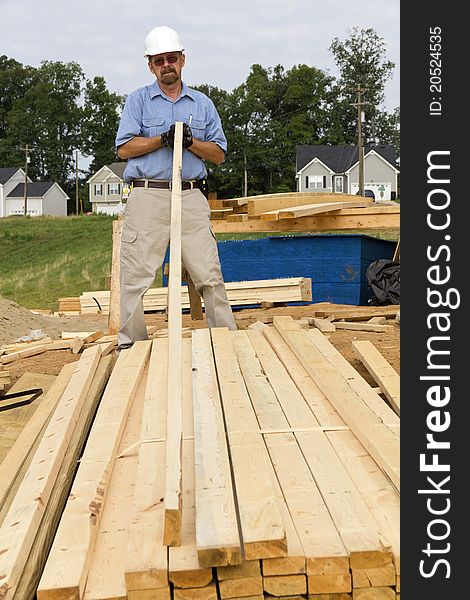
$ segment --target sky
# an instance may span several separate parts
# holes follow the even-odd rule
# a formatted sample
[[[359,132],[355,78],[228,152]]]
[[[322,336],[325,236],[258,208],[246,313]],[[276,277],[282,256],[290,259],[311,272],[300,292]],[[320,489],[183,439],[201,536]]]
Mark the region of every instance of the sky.
[[[373,29],[386,43],[386,58],[396,64],[392,78],[385,86],[385,110],[391,112],[400,104],[399,57],[399,25],[400,7],[399,0],[338,0],[331,2],[312,0],[203,0],[196,1],[184,0],[78,0],[73,3],[62,0],[0,0],[0,17],[3,24],[0,39],[0,53],[36,68],[44,60],[68,62],[75,61],[82,67],[88,79],[103,75],[109,90],[124,95],[155,80],[148,70],[144,54],[144,39],[153,26],[167,25],[178,32],[185,48],[186,62],[182,78],[188,85],[209,84],[229,91],[245,81],[253,64],[257,63],[267,68],[281,64],[286,70],[299,63],[316,67],[334,76],[338,75],[333,56],[328,49],[334,37],[344,40],[350,36],[353,28]]]

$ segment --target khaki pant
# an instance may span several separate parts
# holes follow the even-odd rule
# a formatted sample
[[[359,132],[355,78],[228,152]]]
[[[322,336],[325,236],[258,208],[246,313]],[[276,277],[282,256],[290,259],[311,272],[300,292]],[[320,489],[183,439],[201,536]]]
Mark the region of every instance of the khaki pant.
[[[148,338],[144,317],[143,297],[154,281],[157,269],[161,267],[169,241],[170,233],[170,213],[171,191],[151,188],[134,188],[128,199],[124,215],[120,255],[120,272],[121,326],[118,336],[118,344],[123,345]],[[236,327],[223,282],[215,237],[210,227],[210,209],[207,201],[199,189],[182,191],[182,230],[181,241],[182,261],[190,276],[198,293],[204,300],[206,319],[209,327],[227,327],[234,331]]]

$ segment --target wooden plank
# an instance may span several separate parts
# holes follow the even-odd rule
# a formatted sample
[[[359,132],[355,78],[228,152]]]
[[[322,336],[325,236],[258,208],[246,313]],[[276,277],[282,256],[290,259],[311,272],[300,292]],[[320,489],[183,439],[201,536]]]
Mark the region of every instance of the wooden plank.
[[[230,579],[219,581],[219,593],[222,600],[240,598],[263,594],[263,578],[260,576],[253,577]]]
[[[367,588],[357,588],[353,590],[353,600],[395,600],[396,596],[395,591],[390,587],[371,587]]]
[[[283,596],[302,595],[307,593],[307,580],[305,575],[286,575],[284,576],[277,576],[263,577],[263,586],[265,592],[274,596]]]
[[[167,431],[166,436],[165,489],[164,501],[165,511],[163,542],[166,545],[181,545],[181,498],[182,458],[181,454],[182,434],[182,395],[181,381],[182,359],[182,324],[181,291],[182,272],[181,257],[181,200],[182,194],[181,183],[182,161],[182,122],[178,121],[175,124],[175,136],[173,154],[171,205],[170,252],[168,286],[168,353],[170,358],[168,362]]]
[[[374,345],[369,341],[352,341],[353,350],[372,376],[389,401],[396,413],[400,416],[400,378],[398,374]]]
[[[317,384],[377,463],[384,471],[399,491],[400,481],[399,439],[361,400],[314,345],[307,332],[298,327],[290,317],[275,317],[274,324],[306,369],[312,378]]]
[[[333,332],[337,330],[336,329],[335,324],[330,321],[326,319],[314,318],[312,318],[312,323],[316,328],[325,333],[329,332]]]
[[[295,206],[265,212],[260,215],[262,220],[268,220],[290,219],[331,212],[346,208],[364,208],[371,205],[372,201],[357,201],[351,201],[341,202],[337,201],[333,202],[313,203],[312,204]]]
[[[193,331],[193,387],[195,455],[196,525],[196,539],[199,563],[201,567],[221,566],[240,563],[242,558],[227,449],[222,413],[212,352],[209,329],[201,329]],[[220,506],[225,507],[222,512]]]
[[[336,321],[335,325],[337,329],[353,330],[357,331],[380,332],[385,332],[393,330],[393,326],[389,325],[382,325],[367,323],[348,322]]]
[[[227,579],[234,579],[252,577],[257,577],[261,576],[260,560],[244,560],[241,564],[224,567],[217,567],[217,578],[219,582]]]
[[[217,600],[218,597],[216,585],[212,583],[204,587],[189,589],[174,588],[173,592],[174,594],[174,600]]]
[[[200,568],[197,554],[195,524],[196,519],[195,500],[194,459],[194,432],[192,386],[192,354],[191,340],[183,340],[183,371],[182,376],[183,412],[183,439],[182,524],[181,547],[169,547],[168,562],[168,577],[175,587],[196,588],[207,586],[212,580],[212,568]]]
[[[44,394],[39,405],[17,438],[0,465],[0,479],[2,486],[0,493],[0,525],[3,521],[6,513],[12,501],[36,450],[43,433],[76,367],[76,363],[71,363],[64,366],[46,394]]]
[[[269,466],[269,457],[259,433],[259,426],[239,369],[231,341],[232,337],[226,328],[211,329],[213,346],[228,437],[236,490],[245,555],[247,560],[287,556],[287,547],[286,536],[272,483]]]
[[[35,597],[36,590],[64,507],[78,464],[79,459],[102,393],[111,372],[114,358],[109,356],[105,358],[101,358],[92,381],[80,416],[71,438],[70,443],[61,466],[48,503],[37,535],[32,546],[26,565],[22,572],[16,591],[15,598],[31,598]]]
[[[336,230],[393,228],[398,230],[400,226],[400,208],[388,206],[375,206],[360,209],[340,209],[338,213],[318,215],[311,217],[301,217],[297,219],[284,219],[277,221],[267,221],[251,219],[245,222],[231,223],[226,220],[212,220],[211,225],[214,233],[238,233],[284,231],[319,231]]]
[[[377,587],[390,586],[395,586],[396,582],[395,566],[392,563],[379,567],[367,569],[352,569],[352,576],[353,588]]]
[[[29,468],[22,482],[0,529],[0,573],[1,577],[0,598],[10,599],[14,593],[41,521],[59,470],[99,361],[101,349],[95,348],[85,352],[79,362],[48,425]]]
[[[170,587],[168,586],[164,588],[145,590],[140,590],[128,592],[127,596],[117,599],[120,600],[171,600],[171,596]]]
[[[386,324],[386,317],[380,316],[381,317],[377,316],[378,317],[373,317],[366,322],[373,324],[377,324],[381,325]]]
[[[315,309],[315,316],[322,318],[334,317],[336,319],[344,318],[349,321],[353,321],[357,320],[362,321],[366,321],[373,317],[380,317],[384,316],[392,319],[400,310],[400,305],[391,305],[393,306],[373,307],[367,307],[345,308],[343,307]]]
[[[13,386],[9,389],[9,393],[14,393],[39,388],[43,388],[43,394],[27,405],[11,409],[0,413],[0,462],[2,462],[17,438],[40,404],[57,376],[26,372],[23,374]],[[25,395],[24,399],[29,398]]]
[[[33,347],[20,350],[4,355],[0,357],[0,361],[3,365],[8,364],[16,360],[36,355],[45,352],[47,348],[46,344],[41,345],[34,345]]]
[[[400,420],[396,413],[384,402],[365,380],[325,337],[319,331],[310,331],[309,336],[317,348],[325,357],[337,370],[348,384],[363,400],[366,404],[377,416],[383,423],[389,427],[394,434],[399,435]]]
[[[129,411],[150,353],[151,341],[138,341],[128,350],[122,350],[104,392],[66,505],[38,590],[38,600],[56,598],[61,595],[65,598],[75,598],[83,593],[101,517],[101,509],[105,501],[112,469]]]
[[[131,510],[131,518],[127,546],[127,559],[125,569],[125,579],[127,592],[149,589],[159,589],[168,587],[168,560],[167,549],[163,544],[164,504],[161,500],[164,496],[165,490],[164,470],[167,402],[168,340],[159,339],[152,342],[140,435],[141,444],[138,450],[138,463],[136,476],[134,500]]]
[[[123,223],[123,216],[119,215],[113,222],[112,239],[112,255],[111,272],[110,295],[109,305],[108,326],[108,332],[111,334],[117,334],[120,327],[120,251]]]
[[[348,200],[357,201],[357,196],[342,194],[329,194],[310,192],[290,192],[292,193],[272,194],[247,198],[247,212],[250,217],[258,216],[269,211],[274,211],[297,206],[308,205],[314,203],[329,203],[335,201],[339,201],[343,202]]]
[[[83,600],[106,600],[110,598],[126,598],[125,570],[126,560],[125,548],[127,547],[131,512],[134,496],[137,467],[139,454],[138,447],[133,446],[140,440],[145,389],[147,379],[148,367],[142,373],[122,434],[117,455],[112,466],[112,472],[107,486],[108,490],[103,508],[89,569]],[[130,447],[134,449],[129,452],[124,451]]]

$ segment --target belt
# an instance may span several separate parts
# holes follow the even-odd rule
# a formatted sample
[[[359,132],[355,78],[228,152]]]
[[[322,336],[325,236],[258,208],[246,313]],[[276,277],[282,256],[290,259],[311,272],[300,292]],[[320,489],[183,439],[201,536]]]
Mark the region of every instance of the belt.
[[[170,181],[153,180],[147,179],[137,179],[133,181],[133,187],[139,187],[154,188],[165,189],[172,190],[172,182]],[[182,190],[194,189],[198,187],[196,180],[191,180],[187,181],[182,181]]]

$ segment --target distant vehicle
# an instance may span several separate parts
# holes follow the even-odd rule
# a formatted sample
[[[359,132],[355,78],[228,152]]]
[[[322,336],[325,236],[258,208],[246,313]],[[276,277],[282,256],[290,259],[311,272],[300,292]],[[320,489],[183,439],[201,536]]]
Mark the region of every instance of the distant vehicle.
[[[365,189],[364,192],[363,196],[366,197],[368,197],[374,200],[375,200],[375,195],[373,191],[369,189]],[[359,191],[355,194],[358,195],[359,195]]]

